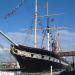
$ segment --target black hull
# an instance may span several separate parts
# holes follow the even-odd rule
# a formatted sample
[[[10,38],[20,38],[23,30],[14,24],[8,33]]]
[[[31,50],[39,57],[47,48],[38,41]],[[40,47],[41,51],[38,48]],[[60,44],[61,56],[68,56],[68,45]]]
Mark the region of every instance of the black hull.
[[[13,49],[12,51],[11,49],[11,54],[13,54],[13,55],[17,60],[19,62],[20,68],[23,70],[21,71],[32,72],[38,72],[49,71],[50,69],[50,67],[51,65],[54,70],[57,69],[64,69],[65,68],[65,64],[64,66],[61,62],[59,63],[52,61],[45,60],[36,58],[28,57],[14,53]],[[17,52],[16,50],[15,52]]]
[[[59,63],[51,62],[43,60],[36,59],[30,58],[25,57],[17,55],[14,55],[19,63],[20,67],[22,70],[22,71],[31,72],[36,72],[49,71],[50,69],[51,64],[53,68],[54,69],[63,69],[65,66],[60,63],[59,65]]]

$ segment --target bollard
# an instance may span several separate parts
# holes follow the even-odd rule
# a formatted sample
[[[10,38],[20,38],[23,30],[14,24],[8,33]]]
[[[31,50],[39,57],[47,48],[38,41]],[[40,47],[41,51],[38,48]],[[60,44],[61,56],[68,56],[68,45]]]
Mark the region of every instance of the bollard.
[[[52,75],[52,65],[51,67],[51,75]]]

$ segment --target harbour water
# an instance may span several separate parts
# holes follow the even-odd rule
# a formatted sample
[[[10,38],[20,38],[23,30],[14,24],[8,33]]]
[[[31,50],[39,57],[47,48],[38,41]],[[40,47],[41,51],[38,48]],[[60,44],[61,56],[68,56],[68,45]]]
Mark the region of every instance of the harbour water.
[[[17,71],[0,71],[0,75],[50,75],[47,73],[29,73]]]
[[[51,75],[51,72],[47,72],[35,73],[30,73],[17,71],[0,71],[0,75]],[[60,74],[60,72],[53,72],[52,75],[56,75]]]

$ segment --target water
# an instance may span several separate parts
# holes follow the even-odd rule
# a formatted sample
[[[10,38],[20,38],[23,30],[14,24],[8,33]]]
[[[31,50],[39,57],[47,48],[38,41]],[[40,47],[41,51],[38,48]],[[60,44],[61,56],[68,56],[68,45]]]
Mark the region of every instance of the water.
[[[0,71],[0,75],[49,75],[51,74],[46,72],[36,73],[29,73],[17,71]]]

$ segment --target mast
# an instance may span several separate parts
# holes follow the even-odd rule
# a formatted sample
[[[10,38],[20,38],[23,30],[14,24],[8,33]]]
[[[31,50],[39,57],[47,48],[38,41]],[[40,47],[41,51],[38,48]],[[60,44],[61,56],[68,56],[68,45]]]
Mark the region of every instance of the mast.
[[[46,30],[47,28],[48,41],[48,52],[50,49],[50,38],[49,29],[50,31],[49,22],[49,16],[58,15],[60,15],[64,13],[56,14],[49,15],[48,10],[48,3],[47,1],[46,7],[46,11],[47,11],[45,16],[39,16],[37,15],[38,11],[37,3],[39,3],[37,1],[39,0],[35,0],[35,13],[34,20],[35,18],[34,25],[34,30],[33,28],[34,32],[34,48],[36,48],[37,44],[36,46],[37,39],[37,35],[36,37],[37,31],[37,18],[40,17],[41,18],[46,17],[47,19],[47,26]],[[61,28],[54,28],[55,30],[59,29],[63,29]],[[52,27],[52,29],[53,29],[53,28]]]
[[[34,30],[34,48],[36,48],[36,34],[37,22],[37,0],[35,0],[35,19]]]
[[[49,28],[49,22],[48,11],[48,1],[46,5],[47,7],[47,13],[46,11],[47,17],[47,28]],[[47,30],[48,40],[48,52],[50,50],[49,46],[50,40],[48,39],[50,39],[49,35],[50,37],[49,33],[49,29]]]

